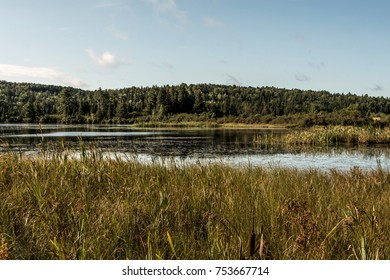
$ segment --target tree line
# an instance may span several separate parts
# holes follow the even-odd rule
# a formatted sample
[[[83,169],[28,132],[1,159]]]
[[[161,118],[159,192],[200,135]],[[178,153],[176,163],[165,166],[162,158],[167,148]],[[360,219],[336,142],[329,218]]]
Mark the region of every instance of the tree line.
[[[120,89],[109,89],[85,90],[69,87],[28,83],[16,83],[0,81],[0,122],[65,123],[131,123],[161,121],[173,122],[192,121],[236,122],[241,123],[278,123],[295,124],[307,126],[318,124],[366,125],[374,122],[381,125],[390,125],[390,98],[376,97],[366,95],[344,94],[333,94],[327,91],[320,91],[278,88],[274,87],[249,87],[207,84],[187,84],[144,87],[132,87]]]

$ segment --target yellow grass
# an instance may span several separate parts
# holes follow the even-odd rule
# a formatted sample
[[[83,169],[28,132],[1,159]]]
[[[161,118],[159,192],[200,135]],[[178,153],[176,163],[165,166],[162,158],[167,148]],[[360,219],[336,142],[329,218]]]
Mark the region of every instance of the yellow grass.
[[[390,259],[390,174],[379,166],[377,170],[365,171],[354,169],[346,172],[336,171],[300,170],[283,168],[235,167],[219,164],[178,166],[171,162],[143,164],[134,159],[124,160],[104,159],[98,150],[87,151],[80,159],[74,159],[59,152],[50,155],[27,158],[10,153],[0,156],[0,258],[19,259],[359,259]]]

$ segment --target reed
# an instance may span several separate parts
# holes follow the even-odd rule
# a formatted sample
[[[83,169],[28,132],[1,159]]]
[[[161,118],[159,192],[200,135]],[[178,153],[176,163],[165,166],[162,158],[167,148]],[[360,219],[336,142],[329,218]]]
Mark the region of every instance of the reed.
[[[67,151],[52,151],[41,156],[27,157],[9,152],[0,156],[0,257],[10,259],[255,259],[390,259],[390,219],[390,173],[378,165],[378,170],[364,171],[355,168],[347,172],[336,171],[300,170],[275,167],[266,168],[253,166],[233,167],[217,163],[185,165],[178,165],[172,162],[144,164],[133,158],[105,158],[99,150],[86,150],[81,158],[73,156]]]
[[[386,144],[390,143],[390,128],[365,127],[347,126],[314,126],[310,128],[301,130],[292,130],[285,134],[281,135],[275,135],[271,134],[265,135],[258,135],[254,137],[254,142],[261,145],[275,146],[276,145],[304,145],[327,146],[345,143],[352,144]]]

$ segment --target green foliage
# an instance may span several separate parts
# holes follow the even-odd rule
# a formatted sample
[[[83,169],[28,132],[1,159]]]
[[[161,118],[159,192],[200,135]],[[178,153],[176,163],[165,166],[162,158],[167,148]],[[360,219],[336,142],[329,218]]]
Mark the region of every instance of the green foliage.
[[[351,94],[334,94],[324,91],[318,91],[291,89],[284,89],[272,87],[243,87],[207,84],[167,86],[135,87],[112,90],[99,89],[90,91],[66,87],[0,81],[0,122],[42,122],[79,123],[128,123],[165,121],[178,115],[187,114],[192,115],[194,119],[200,117],[215,121],[229,119],[234,122],[247,123],[295,124],[303,126],[320,125],[362,125],[373,124],[373,117],[382,116],[377,125],[385,126],[389,125],[390,102],[388,98],[379,97],[359,96]]]

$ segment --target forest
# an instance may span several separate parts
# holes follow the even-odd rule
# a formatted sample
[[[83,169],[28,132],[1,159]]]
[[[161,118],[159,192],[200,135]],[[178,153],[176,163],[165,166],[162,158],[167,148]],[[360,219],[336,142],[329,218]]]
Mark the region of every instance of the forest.
[[[286,124],[302,126],[323,125],[354,125],[358,126],[373,124],[383,126],[390,126],[390,98],[363,95],[359,96],[351,93],[331,93],[327,91],[320,91],[278,88],[274,87],[250,87],[208,84],[188,84],[142,87],[132,87],[120,89],[109,89],[85,90],[69,87],[28,83],[19,83],[0,81],[0,122],[11,123],[82,123],[86,124],[109,123],[131,124],[153,122],[173,122],[177,123],[194,121],[224,123],[271,124]]]

